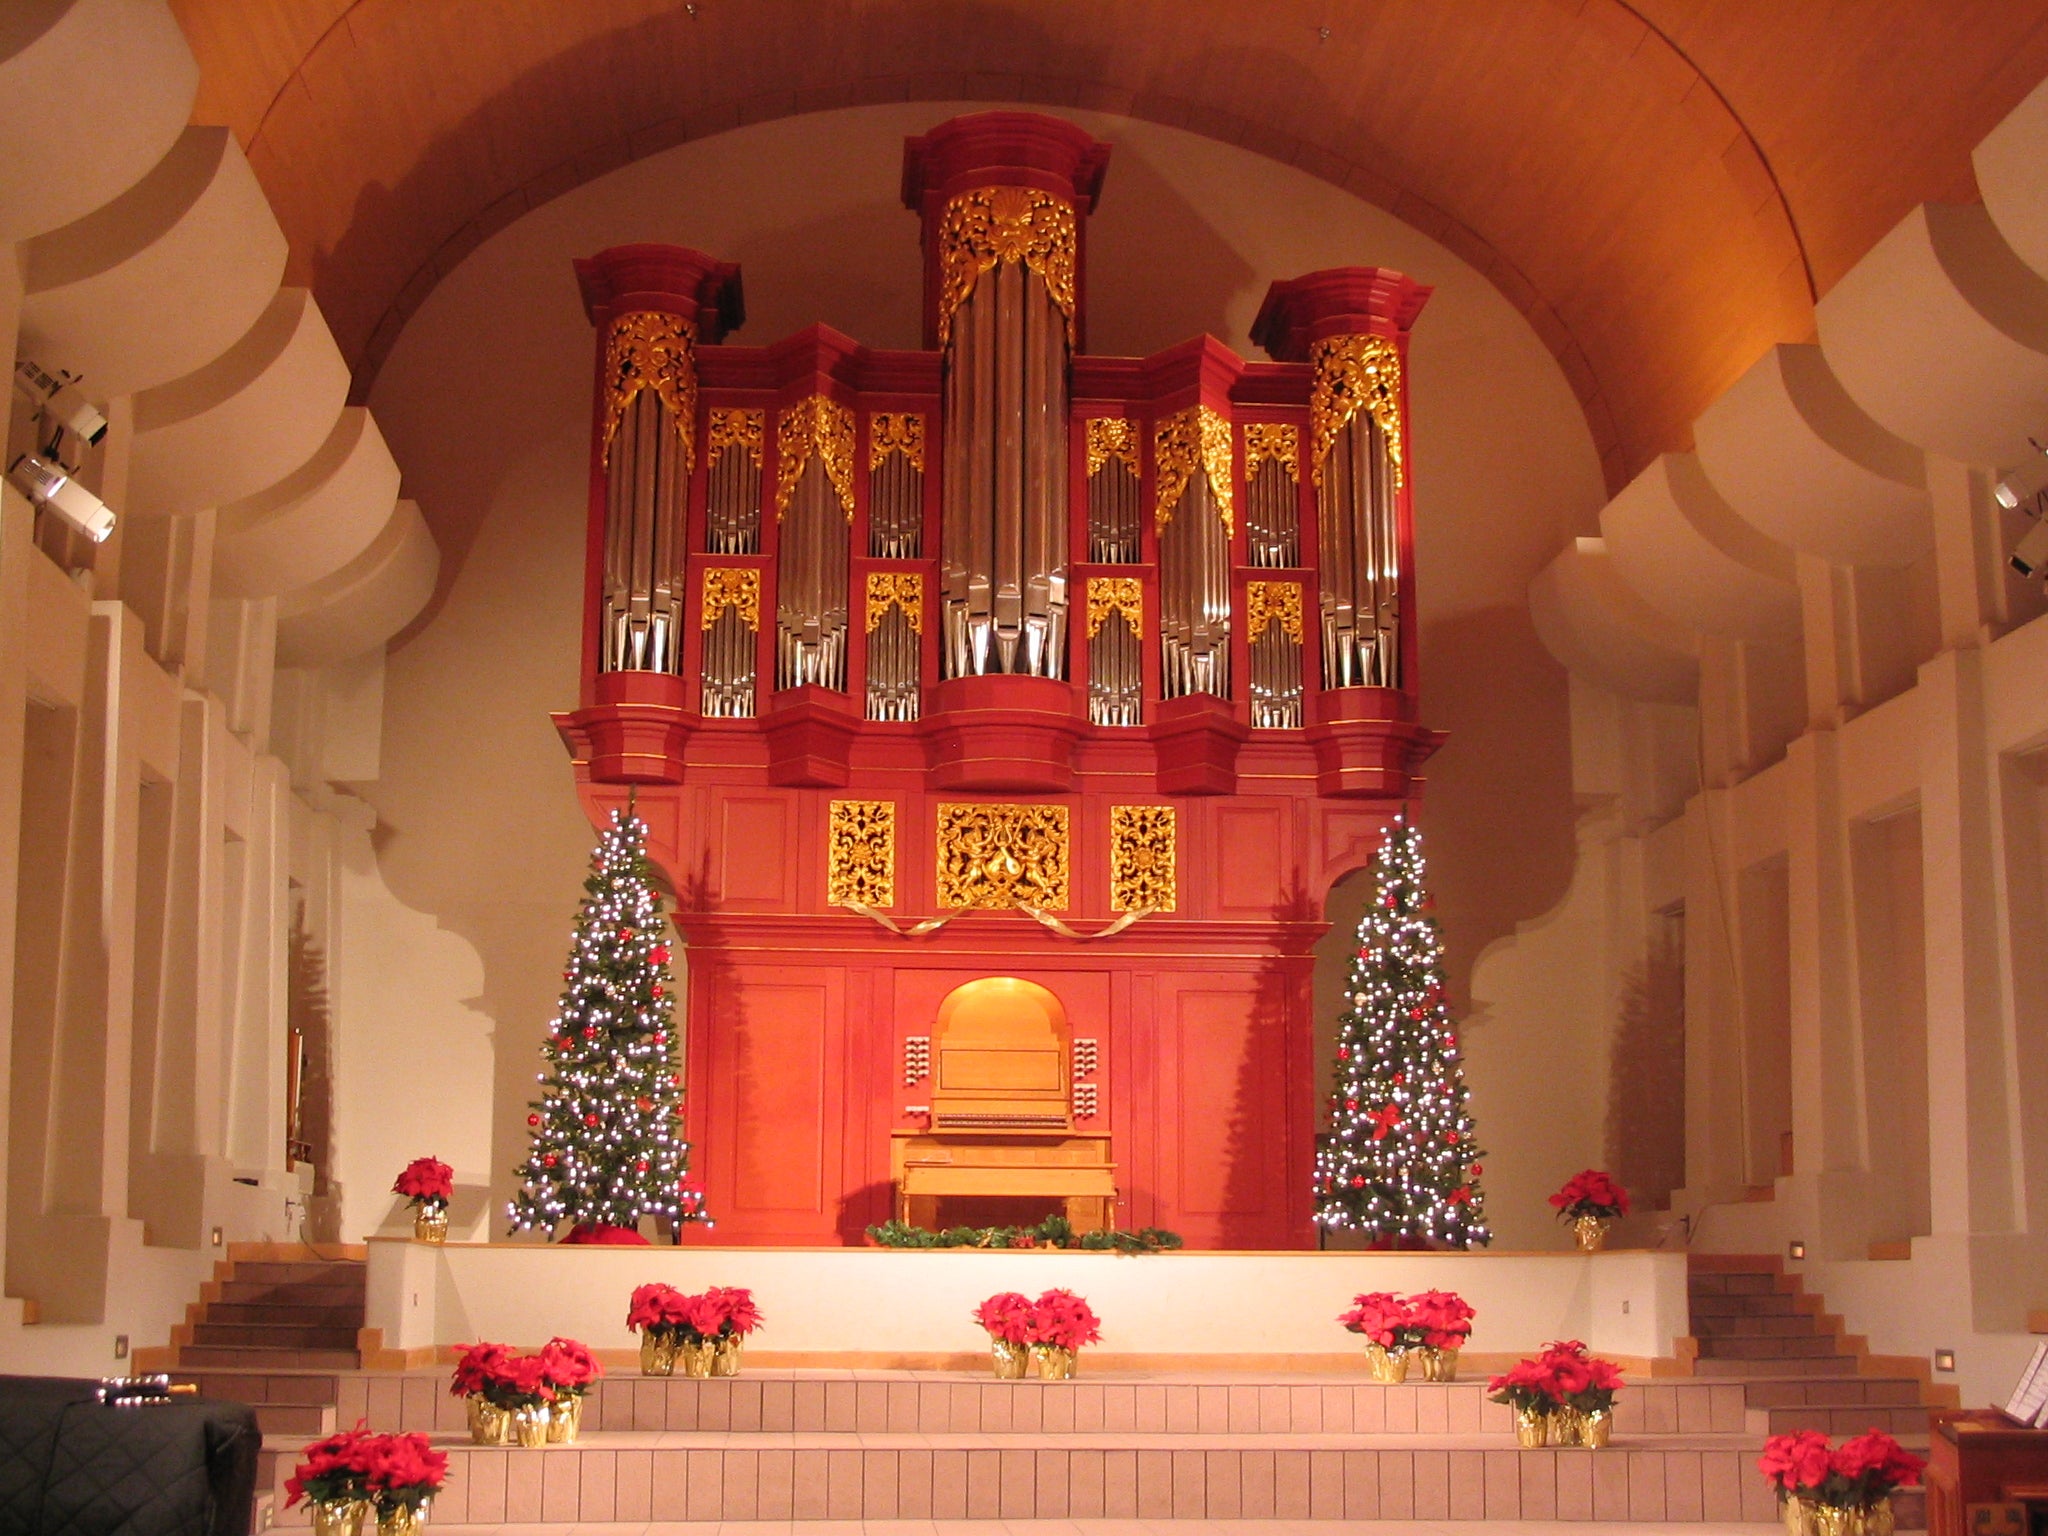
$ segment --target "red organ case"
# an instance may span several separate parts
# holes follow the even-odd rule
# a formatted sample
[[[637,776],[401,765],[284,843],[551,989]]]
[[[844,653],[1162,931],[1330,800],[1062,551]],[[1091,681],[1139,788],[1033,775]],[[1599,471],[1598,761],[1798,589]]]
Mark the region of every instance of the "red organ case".
[[[1110,149],[1056,118],[995,111],[954,119],[905,144],[903,201],[923,222],[926,351],[878,352],[820,325],[763,349],[726,343],[745,318],[739,268],[677,246],[619,246],[575,264],[596,344],[584,651],[580,707],[555,717],[594,822],[635,795],[688,947],[687,1078],[690,1128],[720,1243],[849,1244],[892,1213],[891,1141],[926,1125],[935,1086],[905,1074],[951,992],[982,977],[1015,977],[1050,990],[1086,1054],[1063,1057],[1069,1126],[1111,1146],[1117,1226],[1167,1226],[1201,1248],[1309,1247],[1315,1097],[1310,975],[1329,885],[1366,862],[1440,737],[1418,721],[1405,348],[1429,289],[1384,268],[1335,268],[1273,284],[1251,335],[1273,361],[1249,363],[1206,335],[1141,360],[1084,353],[1086,229]]]

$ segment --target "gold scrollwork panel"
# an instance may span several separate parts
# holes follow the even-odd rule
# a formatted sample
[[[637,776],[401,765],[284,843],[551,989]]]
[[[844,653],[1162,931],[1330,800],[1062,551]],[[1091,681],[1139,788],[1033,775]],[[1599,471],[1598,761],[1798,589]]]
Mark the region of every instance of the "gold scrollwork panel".
[[[641,392],[652,388],[668,411],[680,439],[685,473],[692,467],[697,388],[694,360],[695,327],[679,317],[660,311],[635,311],[614,318],[606,335],[604,371],[606,406],[602,459],[609,466],[612,443],[628,410]]]
[[[785,515],[812,456],[816,455],[823,464],[849,524],[853,518],[855,505],[853,479],[855,431],[853,413],[845,406],[823,394],[811,396],[780,414],[777,431],[778,477],[776,500],[778,521]]]
[[[701,627],[708,630],[715,624],[725,609],[735,608],[748,629],[759,631],[760,571],[751,567],[705,567],[702,573]]]
[[[828,827],[827,901],[833,905],[856,905],[886,910],[895,904],[895,804],[890,801],[844,800],[831,800]]]
[[[938,234],[941,284],[937,325],[942,349],[948,341],[952,316],[973,290],[981,275],[1002,263],[1021,263],[1041,277],[1048,293],[1065,318],[1071,345],[1075,318],[1076,219],[1071,205],[1043,191],[1011,185],[970,190],[949,201],[940,219]]]
[[[869,572],[865,583],[866,612],[865,629],[871,634],[891,606],[900,608],[913,632],[923,634],[923,574],[915,572]]]
[[[938,902],[942,908],[1030,908],[1065,911],[1069,902],[1069,812],[1066,806],[998,803],[940,803],[937,809]]]
[[[1174,912],[1177,902],[1177,814],[1171,806],[1112,806],[1110,816],[1110,910]]]
[[[1161,420],[1155,431],[1156,499],[1154,524],[1163,531],[1196,473],[1206,476],[1214,504],[1226,530],[1234,528],[1231,437],[1229,423],[1221,414],[1206,406],[1194,406]]]
[[[1325,461],[1339,433],[1362,410],[1367,411],[1384,436],[1394,486],[1398,491],[1403,481],[1403,449],[1401,433],[1401,360],[1395,343],[1387,338],[1358,334],[1329,337],[1315,343],[1311,349],[1312,381],[1310,413],[1314,483],[1322,484]]]

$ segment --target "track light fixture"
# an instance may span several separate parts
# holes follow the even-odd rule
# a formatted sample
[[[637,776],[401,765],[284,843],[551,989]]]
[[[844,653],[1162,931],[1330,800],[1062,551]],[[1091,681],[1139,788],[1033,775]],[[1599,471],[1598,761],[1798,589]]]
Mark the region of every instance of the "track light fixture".
[[[21,492],[39,506],[52,512],[96,543],[104,542],[114,529],[116,515],[103,501],[73,479],[68,471],[35,455],[23,453],[8,468],[8,480]]]
[[[98,444],[107,430],[107,418],[78,390],[76,378],[64,372],[47,370],[32,359],[23,358],[16,364],[15,386],[32,402],[38,415],[54,428],[68,432],[90,445]]]
[[[2036,519],[2011,552],[2009,564],[2022,577],[2032,578],[2048,567],[2048,519],[2043,518],[2042,496],[2048,489],[2048,450],[2038,440],[2029,437],[2037,456],[1998,481],[1993,490],[1994,499],[2004,509],[2022,511]]]

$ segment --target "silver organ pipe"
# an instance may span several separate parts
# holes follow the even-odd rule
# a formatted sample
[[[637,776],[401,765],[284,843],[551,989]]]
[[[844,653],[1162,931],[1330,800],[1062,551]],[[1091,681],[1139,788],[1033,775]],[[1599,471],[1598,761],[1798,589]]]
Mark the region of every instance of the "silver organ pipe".
[[[875,413],[870,419],[869,486],[869,555],[880,559],[915,559],[921,555],[924,508],[925,418],[916,412]]]
[[[1232,528],[1231,452],[1229,423],[1208,407],[1197,405],[1163,420],[1155,431],[1155,450],[1160,607],[1161,697],[1169,699],[1197,692],[1230,697],[1230,540]]]
[[[1401,474],[1399,406],[1400,363],[1393,342],[1374,336],[1342,335],[1316,342],[1313,351],[1312,432],[1315,438],[1324,687],[1400,687],[1402,681],[1400,587],[1402,577],[1397,504]]]
[[[880,721],[914,721],[920,717],[920,661],[923,624],[923,575],[915,572],[870,572],[866,580],[866,624],[867,640],[866,719]]]
[[[710,410],[706,449],[706,551],[715,554],[755,554],[760,548],[763,411],[739,408]]]
[[[752,718],[756,712],[756,640],[759,624],[760,572],[754,568],[711,568],[703,570],[700,625],[703,630],[699,708],[707,718]]]
[[[1246,584],[1246,628],[1250,681],[1251,724],[1256,728],[1295,729],[1303,725],[1302,664],[1303,626],[1302,589],[1296,582],[1252,581]]]
[[[1137,577],[1089,577],[1086,586],[1086,624],[1089,676],[1089,719],[1097,726],[1135,726],[1142,722],[1142,584]]]
[[[946,283],[940,318],[945,426],[942,450],[942,660],[947,677],[1000,672],[1064,678],[1067,599],[1067,487],[1068,389],[1076,241],[1074,208],[1044,191],[999,185],[962,193],[948,204],[939,229],[939,262]]]
[[[1292,423],[1253,423],[1244,428],[1246,465],[1246,528],[1249,564],[1269,568],[1297,567],[1300,563],[1300,513],[1297,491],[1299,480],[1299,431]]]
[[[678,671],[681,652],[680,622],[683,598],[685,512],[693,460],[695,385],[692,327],[673,315],[642,310],[615,319],[606,338],[607,409],[605,449],[606,503],[602,665],[605,670]]]
[[[851,411],[820,394],[781,414],[778,424],[778,510],[776,686],[782,690],[811,684],[845,691],[848,624],[848,581],[853,431]]]
[[[1086,423],[1086,480],[1088,492],[1089,559],[1098,563],[1136,563],[1140,558],[1141,490],[1137,424],[1126,418],[1097,417]]]

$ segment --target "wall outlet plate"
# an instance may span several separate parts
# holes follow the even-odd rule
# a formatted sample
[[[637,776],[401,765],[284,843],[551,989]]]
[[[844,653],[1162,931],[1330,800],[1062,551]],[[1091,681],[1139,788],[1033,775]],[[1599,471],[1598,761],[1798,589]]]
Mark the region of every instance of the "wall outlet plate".
[[[130,1351],[130,1339],[128,1334],[119,1334],[115,1336],[113,1353],[116,1360],[128,1358]]]

